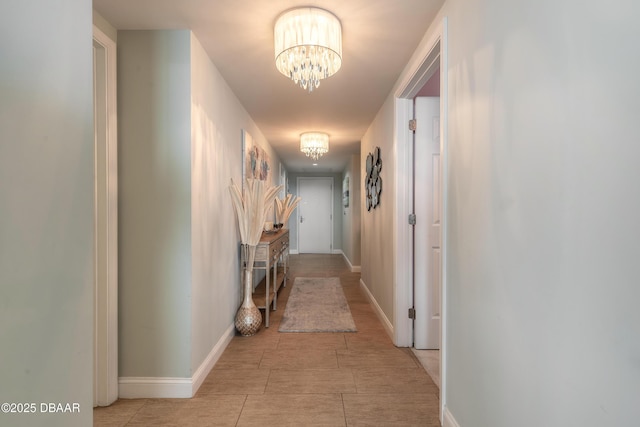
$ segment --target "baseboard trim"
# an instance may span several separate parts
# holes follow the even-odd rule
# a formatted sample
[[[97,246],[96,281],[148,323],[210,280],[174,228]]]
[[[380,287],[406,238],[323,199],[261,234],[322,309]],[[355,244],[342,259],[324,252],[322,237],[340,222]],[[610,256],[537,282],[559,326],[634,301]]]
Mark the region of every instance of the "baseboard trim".
[[[224,333],[223,335],[214,346],[203,362],[193,375],[192,380],[192,396],[194,396],[206,377],[219,359],[235,335],[235,325],[232,323]]]
[[[192,398],[192,380],[188,378],[156,377],[120,377],[118,381],[119,383],[119,398],[131,399],[138,398]]]
[[[443,427],[460,427],[460,426],[455,419],[451,413],[446,405],[445,405],[444,409],[443,420]]]
[[[342,254],[349,267],[351,272],[361,272],[361,267],[359,266],[353,266],[349,259],[344,252]]]
[[[394,328],[392,322],[390,322],[377,302],[366,286],[362,279],[360,279],[360,286],[370,303],[373,307],[376,314],[380,320],[389,336],[393,342],[394,332]]]
[[[191,378],[159,377],[120,377],[118,381],[119,385],[119,398],[189,398],[193,397],[204,380],[215,364],[219,359],[235,334],[235,326],[232,324],[225,332],[199,367]]]
[[[340,254],[344,255],[343,251],[340,249],[334,249],[330,252],[333,254]]]
[[[299,254],[298,250],[296,249],[290,249],[289,252],[289,254],[294,255]]]

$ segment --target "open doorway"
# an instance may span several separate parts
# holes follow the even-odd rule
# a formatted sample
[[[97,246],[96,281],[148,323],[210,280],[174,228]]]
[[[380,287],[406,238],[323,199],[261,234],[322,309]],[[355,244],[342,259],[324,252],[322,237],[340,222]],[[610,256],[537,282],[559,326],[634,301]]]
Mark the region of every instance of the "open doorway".
[[[94,406],[108,406],[118,398],[117,296],[117,196],[117,128],[116,105],[116,47],[114,42],[94,25],[93,52],[94,94],[94,279],[94,373],[93,378]]]
[[[447,21],[444,17],[435,27],[429,39],[421,47],[408,67],[408,72],[398,86],[395,104],[395,130],[396,170],[412,170],[414,158],[413,147],[413,131],[410,127],[410,122],[414,117],[414,99],[437,72],[439,76],[439,115],[438,138],[440,146],[440,169],[438,174],[441,202],[439,210],[440,225],[439,273],[441,280],[441,291],[435,305],[439,306],[439,351],[437,356],[440,384],[440,419],[442,423],[446,399],[447,372],[446,367],[446,299],[447,295],[446,268],[446,256],[447,234],[446,226],[447,208],[447,82]],[[426,220],[414,217],[413,203],[414,189],[413,174],[400,174],[396,175],[396,205],[394,215],[396,219],[394,268],[395,276],[394,303],[394,342],[397,346],[414,348],[414,320],[417,308],[414,304],[414,293],[413,280],[414,264],[421,261],[414,258],[413,236],[414,232],[414,222]],[[429,303],[434,302],[432,297]]]

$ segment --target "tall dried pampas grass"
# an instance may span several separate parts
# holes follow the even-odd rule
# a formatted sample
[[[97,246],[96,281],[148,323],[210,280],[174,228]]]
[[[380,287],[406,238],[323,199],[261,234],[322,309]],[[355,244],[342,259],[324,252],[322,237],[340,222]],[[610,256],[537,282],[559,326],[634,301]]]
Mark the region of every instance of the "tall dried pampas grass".
[[[246,179],[242,193],[232,178],[230,188],[230,192],[237,218],[242,245],[256,246],[259,242],[262,234],[264,223],[276,197],[282,186],[269,186],[265,189],[265,182],[253,179]]]
[[[279,198],[275,198],[276,208],[276,219],[277,223],[285,225],[288,221],[290,216],[299,203],[301,198],[297,196],[293,196],[292,194],[287,194],[285,198],[281,200]]]

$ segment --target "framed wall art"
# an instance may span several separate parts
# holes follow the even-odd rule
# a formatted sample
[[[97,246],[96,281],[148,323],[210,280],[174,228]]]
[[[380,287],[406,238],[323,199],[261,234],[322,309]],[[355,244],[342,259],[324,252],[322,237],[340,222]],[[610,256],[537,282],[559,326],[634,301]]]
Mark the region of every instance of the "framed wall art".
[[[243,181],[248,178],[269,181],[271,172],[270,159],[266,151],[257,145],[248,131],[242,130],[242,137],[243,163],[242,173],[243,171]]]
[[[379,147],[376,147],[372,153],[369,153],[366,159],[365,191],[365,199],[367,210],[375,209],[379,205],[382,188],[382,178],[380,175],[382,167],[381,153]]]
[[[345,207],[349,207],[349,176],[346,176],[343,181],[343,193],[342,191],[343,197],[343,206]]]

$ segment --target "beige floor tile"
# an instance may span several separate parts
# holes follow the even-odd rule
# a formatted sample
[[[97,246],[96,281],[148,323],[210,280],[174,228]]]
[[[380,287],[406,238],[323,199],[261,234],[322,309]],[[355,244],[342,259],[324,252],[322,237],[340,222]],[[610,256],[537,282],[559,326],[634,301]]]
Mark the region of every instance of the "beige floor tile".
[[[440,350],[420,350],[412,349],[413,353],[437,386],[440,387]]]
[[[390,338],[386,333],[370,334],[366,334],[353,334],[345,336],[345,338],[347,345],[347,349],[353,351],[367,351],[390,350],[395,350],[396,348]]]
[[[243,348],[233,348],[228,350],[230,351],[225,350],[220,358],[216,363],[214,369],[233,368],[245,368],[247,369],[258,368],[265,352],[270,350]]]
[[[380,349],[378,350],[363,351],[345,350],[337,350],[338,363],[341,368],[360,368],[383,367],[408,368],[414,368],[421,367],[412,356],[399,349],[392,349],[386,350]]]
[[[264,355],[260,364],[261,369],[269,368],[270,369],[338,369],[338,363],[335,350],[318,350],[311,348],[303,349],[265,350]]]
[[[347,348],[345,334],[337,333],[281,333],[277,349],[280,350],[296,350],[313,348],[317,350],[346,350]]]
[[[266,393],[271,394],[293,394],[318,393],[356,393],[356,386],[353,373],[351,369],[318,369],[290,370],[280,369],[278,370],[272,370],[266,388]]]
[[[211,426],[235,426],[247,396],[216,396],[215,399],[194,398],[190,399],[151,399],[140,409],[127,426],[173,426],[188,427]]]
[[[217,368],[212,370],[200,387],[195,397],[201,397],[209,395],[222,394],[232,395],[235,394],[262,394],[264,393],[269,375],[269,370],[255,369],[221,369]]]
[[[395,393],[399,394],[416,393],[434,393],[437,395],[439,391],[436,385],[422,368],[393,368],[387,367],[383,368],[373,368],[353,369],[358,394],[376,394]]]
[[[440,427],[438,411],[438,399],[430,394],[375,394],[371,395],[363,394],[344,394],[343,398],[346,417],[348,426],[358,427],[363,426],[372,426],[379,427],[383,426],[398,427],[418,426],[423,427]]]
[[[98,407],[93,409],[93,425],[96,427],[114,427],[125,426],[138,411],[143,407],[147,400],[145,399],[119,399],[111,405],[107,407]]]
[[[304,427],[325,426],[337,427],[346,425],[342,399],[340,394],[271,395],[267,394],[263,396],[248,396],[238,422],[237,427],[254,426]]]
[[[279,291],[277,311],[270,311],[270,328],[262,327],[256,335],[251,337],[234,336],[193,399],[165,399],[119,400],[109,407],[94,409],[95,426],[306,426],[341,426],[348,425],[383,426],[436,426],[438,417],[438,393],[427,377],[418,359],[409,349],[396,348],[360,287],[360,274],[349,271],[342,255],[305,255],[292,255],[289,285]],[[278,329],[295,277],[339,277],[358,331],[354,333],[279,333]]]
[[[256,335],[249,337],[245,337],[238,335],[233,338],[225,350],[225,351],[229,351],[245,349],[253,350],[274,349],[278,347],[279,337],[277,334],[273,334],[265,333],[269,330],[263,327]]]

